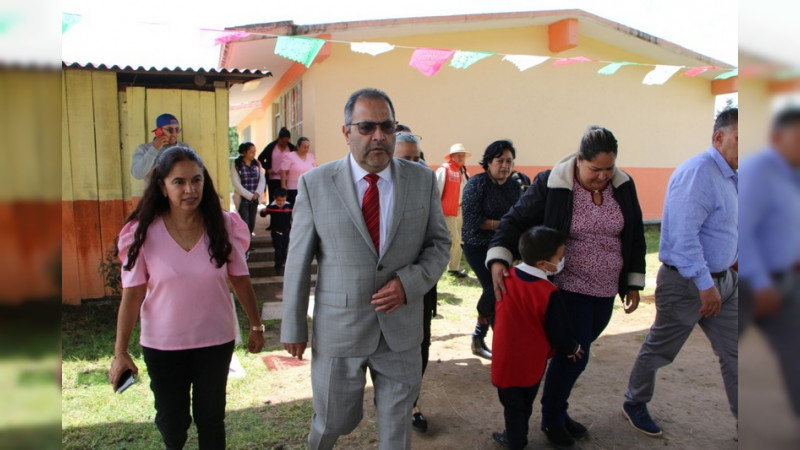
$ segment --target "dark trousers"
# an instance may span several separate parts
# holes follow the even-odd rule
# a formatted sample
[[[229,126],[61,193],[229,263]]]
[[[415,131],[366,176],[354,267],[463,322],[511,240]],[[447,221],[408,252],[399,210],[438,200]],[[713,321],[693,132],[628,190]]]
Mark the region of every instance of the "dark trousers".
[[[569,396],[574,385],[580,375],[584,370],[589,360],[591,343],[598,337],[609,323],[613,307],[613,297],[600,298],[561,290],[566,309],[572,323],[575,338],[585,352],[583,358],[574,363],[563,354],[557,354],[553,356],[547,369],[542,399],[542,426],[550,428],[564,428],[567,414]]]
[[[275,252],[275,267],[284,267],[287,257],[289,242],[289,231],[280,231],[272,230],[271,235]]]
[[[491,272],[486,267],[485,263],[488,247],[484,246],[477,246],[464,243],[462,245],[463,251],[468,263],[476,275],[482,287],[482,293],[477,306],[478,313],[493,322],[495,298]],[[490,326],[478,323],[473,334],[473,338],[485,338]]]
[[[758,327],[766,338],[779,363],[785,385],[788,391],[794,414],[800,419],[800,360],[797,356],[797,343],[800,339],[800,282],[800,273],[789,273],[773,276],[773,282],[781,294],[782,305],[776,314],[770,317],[754,319],[752,314],[755,300],[755,294],[749,284],[742,280],[739,284],[740,290],[739,315],[739,335],[752,324]]]
[[[423,340],[421,346],[422,370],[422,374],[424,375],[429,359],[429,350],[431,343],[431,325],[433,316],[436,314],[437,298],[437,287],[435,284],[423,297]],[[415,408],[419,399],[419,394],[414,403]]]
[[[251,233],[254,231],[255,224],[257,211],[258,203],[248,199],[242,198],[237,208],[239,214],[242,219],[247,225]]]
[[[150,387],[154,395],[156,413],[155,422],[161,434],[167,449],[182,449],[187,439],[187,432],[193,417],[197,428],[199,449],[225,449],[225,427],[224,422],[226,399],[226,386],[234,341],[221,345],[187,350],[165,351],[143,347],[143,355],[151,381]]]
[[[505,428],[506,435],[511,449],[523,449],[528,443],[529,420],[532,414],[533,403],[539,388],[539,382],[533,386],[525,387],[497,388],[499,399],[504,408]]]
[[[269,199],[270,204],[274,199],[276,190],[281,188],[281,179],[267,179],[267,184]]]
[[[287,201],[294,207],[296,196],[297,198],[298,191],[297,189],[287,189]]]

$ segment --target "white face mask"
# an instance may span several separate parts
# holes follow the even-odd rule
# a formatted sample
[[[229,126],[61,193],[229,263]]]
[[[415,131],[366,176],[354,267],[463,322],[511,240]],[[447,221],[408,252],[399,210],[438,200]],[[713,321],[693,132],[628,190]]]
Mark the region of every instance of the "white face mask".
[[[545,270],[544,271],[547,276],[553,276],[559,273],[563,270],[564,266],[564,258],[562,258],[556,266],[556,270],[555,271],[551,271]],[[548,264],[552,265],[554,264],[549,261],[547,261]]]

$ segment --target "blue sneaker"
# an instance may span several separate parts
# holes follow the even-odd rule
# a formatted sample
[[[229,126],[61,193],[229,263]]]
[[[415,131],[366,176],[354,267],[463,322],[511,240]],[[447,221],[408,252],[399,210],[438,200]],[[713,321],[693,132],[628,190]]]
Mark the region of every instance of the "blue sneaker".
[[[633,405],[633,404],[624,403],[623,406],[622,414],[635,429],[651,437],[657,437],[662,435],[662,431],[655,421],[651,417],[647,409],[646,404]]]

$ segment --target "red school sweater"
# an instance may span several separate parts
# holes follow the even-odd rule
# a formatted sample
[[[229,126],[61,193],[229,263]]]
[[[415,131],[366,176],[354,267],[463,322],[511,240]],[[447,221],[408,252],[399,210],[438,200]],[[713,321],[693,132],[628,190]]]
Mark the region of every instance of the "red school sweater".
[[[530,387],[540,382],[544,374],[547,360],[557,352],[567,354],[575,350],[576,346],[573,336],[572,327],[558,290],[550,281],[534,276],[515,267],[510,271],[510,275],[505,281],[507,292],[495,305],[495,321],[493,335],[491,375],[493,384],[498,388],[519,387]]]

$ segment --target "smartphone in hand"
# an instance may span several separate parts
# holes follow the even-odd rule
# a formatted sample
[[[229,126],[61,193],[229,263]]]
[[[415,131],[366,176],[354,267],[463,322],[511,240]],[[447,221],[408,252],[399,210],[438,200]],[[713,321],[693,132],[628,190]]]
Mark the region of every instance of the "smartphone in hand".
[[[118,395],[122,393],[136,381],[136,380],[131,369],[126,369],[123,373],[119,379],[115,387],[115,391]]]
[[[157,128],[154,133],[156,137],[160,137],[164,135],[164,133],[162,129],[161,128]]]

